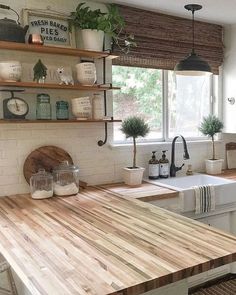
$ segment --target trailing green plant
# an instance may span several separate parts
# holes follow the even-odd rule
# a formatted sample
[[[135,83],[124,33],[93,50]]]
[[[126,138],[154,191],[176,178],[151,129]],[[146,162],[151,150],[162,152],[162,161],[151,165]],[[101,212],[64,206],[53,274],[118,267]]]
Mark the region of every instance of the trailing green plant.
[[[222,122],[220,119],[213,115],[209,115],[209,116],[203,118],[203,120],[200,125],[199,130],[201,133],[205,135],[210,137],[212,141],[212,159],[210,160],[216,160],[215,151],[215,136],[216,134],[221,132],[223,128],[224,127]]]
[[[114,4],[107,5],[108,12],[102,12],[100,9],[92,10],[88,6],[84,6],[85,2],[79,4],[74,12],[71,12],[69,22],[69,28],[71,32],[72,26],[81,29],[101,30],[102,31],[112,38],[112,42],[118,46],[121,51],[128,53],[129,49],[133,47],[137,46],[134,40],[134,36],[132,35],[122,34],[125,27],[125,22],[124,18],[120,15],[118,7]]]
[[[137,155],[136,139],[139,137],[144,137],[149,133],[150,129],[147,123],[141,118],[136,116],[133,116],[126,119],[122,122],[121,131],[125,134],[126,138],[132,138],[133,140],[133,164],[132,168],[137,168],[136,163],[136,153]]]
[[[33,68],[34,74],[33,82],[34,81],[36,80],[38,83],[40,79],[46,79],[47,73],[47,68],[42,62],[40,58]]]

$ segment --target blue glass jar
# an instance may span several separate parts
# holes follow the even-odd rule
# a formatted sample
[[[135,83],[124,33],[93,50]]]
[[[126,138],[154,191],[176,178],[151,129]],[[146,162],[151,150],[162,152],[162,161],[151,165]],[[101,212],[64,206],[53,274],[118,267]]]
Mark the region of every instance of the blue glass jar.
[[[51,110],[50,97],[48,94],[42,93],[37,95],[37,101],[36,114],[36,118],[39,120],[51,120]]]
[[[57,120],[68,120],[69,118],[69,103],[66,101],[57,101],[56,104],[56,116]]]

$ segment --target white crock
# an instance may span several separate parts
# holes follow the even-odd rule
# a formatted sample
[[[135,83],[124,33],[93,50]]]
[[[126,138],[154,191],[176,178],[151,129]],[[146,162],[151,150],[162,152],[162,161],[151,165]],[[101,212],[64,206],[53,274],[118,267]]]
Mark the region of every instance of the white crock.
[[[0,63],[0,80],[10,82],[15,82],[20,80],[21,79],[22,71],[22,66],[20,62],[18,61],[3,61],[1,62]]]
[[[125,167],[124,169],[123,167],[123,177],[125,184],[130,185],[128,186],[136,187],[141,185],[142,183],[143,175],[145,168],[140,167],[134,168],[130,169],[132,168]]]
[[[222,170],[223,161],[225,160],[221,159],[218,159],[216,160],[205,160],[206,168],[206,173],[209,174],[213,174],[211,175],[217,174],[221,174]]]
[[[85,120],[91,118],[92,108],[91,104],[90,97],[80,97],[78,98],[74,98],[71,100],[72,110],[73,115],[78,119]]]
[[[83,84],[84,85],[92,85],[96,82],[97,78],[96,73],[96,68],[94,63],[90,62],[84,62],[82,63],[76,64],[77,79],[79,83]]]
[[[83,29],[81,32],[83,44],[85,50],[98,51],[103,51],[104,41],[104,32],[100,30]]]

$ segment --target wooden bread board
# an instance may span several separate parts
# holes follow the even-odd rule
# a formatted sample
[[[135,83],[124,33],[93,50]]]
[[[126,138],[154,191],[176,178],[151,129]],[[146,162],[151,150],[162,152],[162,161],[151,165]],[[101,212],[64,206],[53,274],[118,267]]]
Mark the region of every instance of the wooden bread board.
[[[54,146],[43,146],[39,148],[38,148],[29,154],[24,163],[23,169],[23,173],[26,180],[28,184],[30,183],[30,179],[33,174],[37,173],[39,169],[44,169],[48,172],[52,172],[54,168],[61,164],[64,160],[69,162],[69,164],[73,164],[73,161],[71,157],[68,152],[67,152],[61,148]],[[86,184],[86,183],[80,181],[80,186],[85,188]]]

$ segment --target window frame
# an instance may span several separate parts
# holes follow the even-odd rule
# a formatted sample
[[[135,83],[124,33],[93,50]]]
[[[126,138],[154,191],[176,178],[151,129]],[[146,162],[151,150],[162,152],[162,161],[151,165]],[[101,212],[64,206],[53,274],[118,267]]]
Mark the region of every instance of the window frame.
[[[162,137],[160,138],[156,138],[155,140],[151,139],[142,138],[138,139],[138,144],[143,144],[168,143],[172,141],[173,137],[169,137],[169,124],[168,91],[168,76],[169,70],[161,70],[162,84]],[[210,113],[208,114],[214,114],[214,111],[218,102],[217,98],[219,97],[219,93],[216,94],[215,91],[218,90],[215,83],[215,75],[211,75],[210,78]],[[130,142],[126,140],[114,140],[114,127],[113,129],[112,140],[112,144],[117,145],[123,145],[130,144]],[[187,141],[206,141],[210,139],[206,136],[202,136],[198,137],[185,137]],[[112,103],[113,105],[113,101],[112,99]]]

